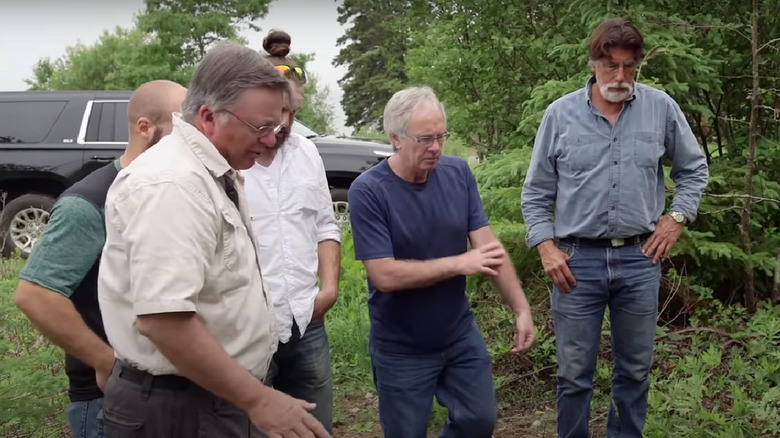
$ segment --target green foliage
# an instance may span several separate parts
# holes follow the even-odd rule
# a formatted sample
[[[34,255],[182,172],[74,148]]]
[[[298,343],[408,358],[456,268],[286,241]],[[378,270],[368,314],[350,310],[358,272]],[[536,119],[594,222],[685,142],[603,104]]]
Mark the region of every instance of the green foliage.
[[[63,368],[63,356],[60,350],[47,341],[17,308],[13,302],[13,293],[17,284],[17,276],[23,265],[22,259],[0,259],[0,323],[0,394],[4,394],[0,401],[0,436],[58,437],[63,436],[66,430],[65,411],[68,405],[67,390],[67,380]]]
[[[690,348],[673,348],[656,359],[664,365],[657,366],[653,374],[656,381],[650,393],[647,424],[645,432],[648,437],[682,436],[691,437],[753,437],[776,436],[780,433],[780,362],[780,311],[777,307],[762,306],[749,321],[742,312],[724,308],[706,321],[697,319],[691,330],[696,334],[690,338]],[[667,333],[671,346],[687,337],[681,334]],[[708,327],[698,325],[706,322],[712,325]]]
[[[344,93],[341,103],[346,116],[346,125],[357,127],[380,127],[384,106],[393,93],[401,89],[406,82],[405,55],[409,28],[404,18],[407,1],[395,0],[377,2],[369,0],[344,0],[338,7],[338,22],[348,28],[337,44],[343,47],[333,62],[335,66],[346,65],[348,70],[344,77],[339,81]]]

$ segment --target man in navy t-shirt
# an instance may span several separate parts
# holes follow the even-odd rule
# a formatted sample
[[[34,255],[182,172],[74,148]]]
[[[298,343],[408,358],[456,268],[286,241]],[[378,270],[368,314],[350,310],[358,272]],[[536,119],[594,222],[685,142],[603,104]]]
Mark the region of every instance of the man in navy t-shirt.
[[[474,178],[466,160],[442,155],[442,145],[448,135],[444,108],[429,87],[414,87],[397,92],[385,106],[384,125],[396,152],[393,156],[361,175],[352,185],[348,194],[356,259],[363,260],[368,274],[371,354],[373,373],[379,397],[380,418],[386,438],[425,438],[434,395],[450,412],[441,437],[492,437],[497,410],[492,381],[491,359],[472,315],[466,295],[466,275],[489,274],[516,316],[513,352],[518,353],[529,347],[535,335],[529,306],[515,271],[501,244],[490,229]]]

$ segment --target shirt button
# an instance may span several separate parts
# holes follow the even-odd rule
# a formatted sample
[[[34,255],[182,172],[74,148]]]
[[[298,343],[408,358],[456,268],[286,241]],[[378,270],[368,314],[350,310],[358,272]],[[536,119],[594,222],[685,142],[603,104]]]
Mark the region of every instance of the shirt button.
[[[611,208],[612,212],[613,211],[617,208],[613,206]]]
[[[618,140],[618,138],[616,137],[612,139],[614,140],[612,141],[617,142]]]
[[[617,186],[617,184],[612,184],[612,188],[616,188]]]
[[[615,165],[618,165],[618,161],[613,161],[614,166]]]

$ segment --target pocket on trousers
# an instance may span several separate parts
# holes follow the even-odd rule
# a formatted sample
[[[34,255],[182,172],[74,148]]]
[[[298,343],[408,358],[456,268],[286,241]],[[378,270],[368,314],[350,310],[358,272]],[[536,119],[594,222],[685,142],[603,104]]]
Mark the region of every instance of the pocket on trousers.
[[[113,438],[135,438],[140,437],[145,424],[143,420],[134,418],[113,410],[103,408],[103,414],[104,428],[106,432],[106,436]]]

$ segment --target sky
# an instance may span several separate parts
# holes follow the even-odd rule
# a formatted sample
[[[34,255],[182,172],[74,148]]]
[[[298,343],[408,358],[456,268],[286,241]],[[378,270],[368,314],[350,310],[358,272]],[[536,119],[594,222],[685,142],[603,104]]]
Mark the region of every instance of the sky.
[[[0,29],[0,91],[15,91],[28,89],[24,79],[31,77],[34,65],[40,58],[47,57],[54,59],[64,56],[66,47],[79,43],[94,44],[105,29],[111,31],[117,26],[128,28],[133,25],[134,15],[143,10],[143,0],[23,0],[0,0],[0,9],[4,22]],[[321,85],[328,88],[331,102],[335,114],[334,127],[338,133],[350,134],[351,128],[344,127],[344,116],[340,103],[342,92],[337,82],[347,72],[344,67],[333,67],[332,62],[341,47],[336,47],[336,41],[344,32],[344,28],[337,22],[337,0],[276,0],[271,3],[268,15],[254,23],[262,29],[258,32],[245,31],[241,34],[248,40],[248,46],[261,51],[263,39],[271,28],[284,30],[292,36],[292,53],[314,53],[315,58],[307,64],[308,72],[317,76]]]

